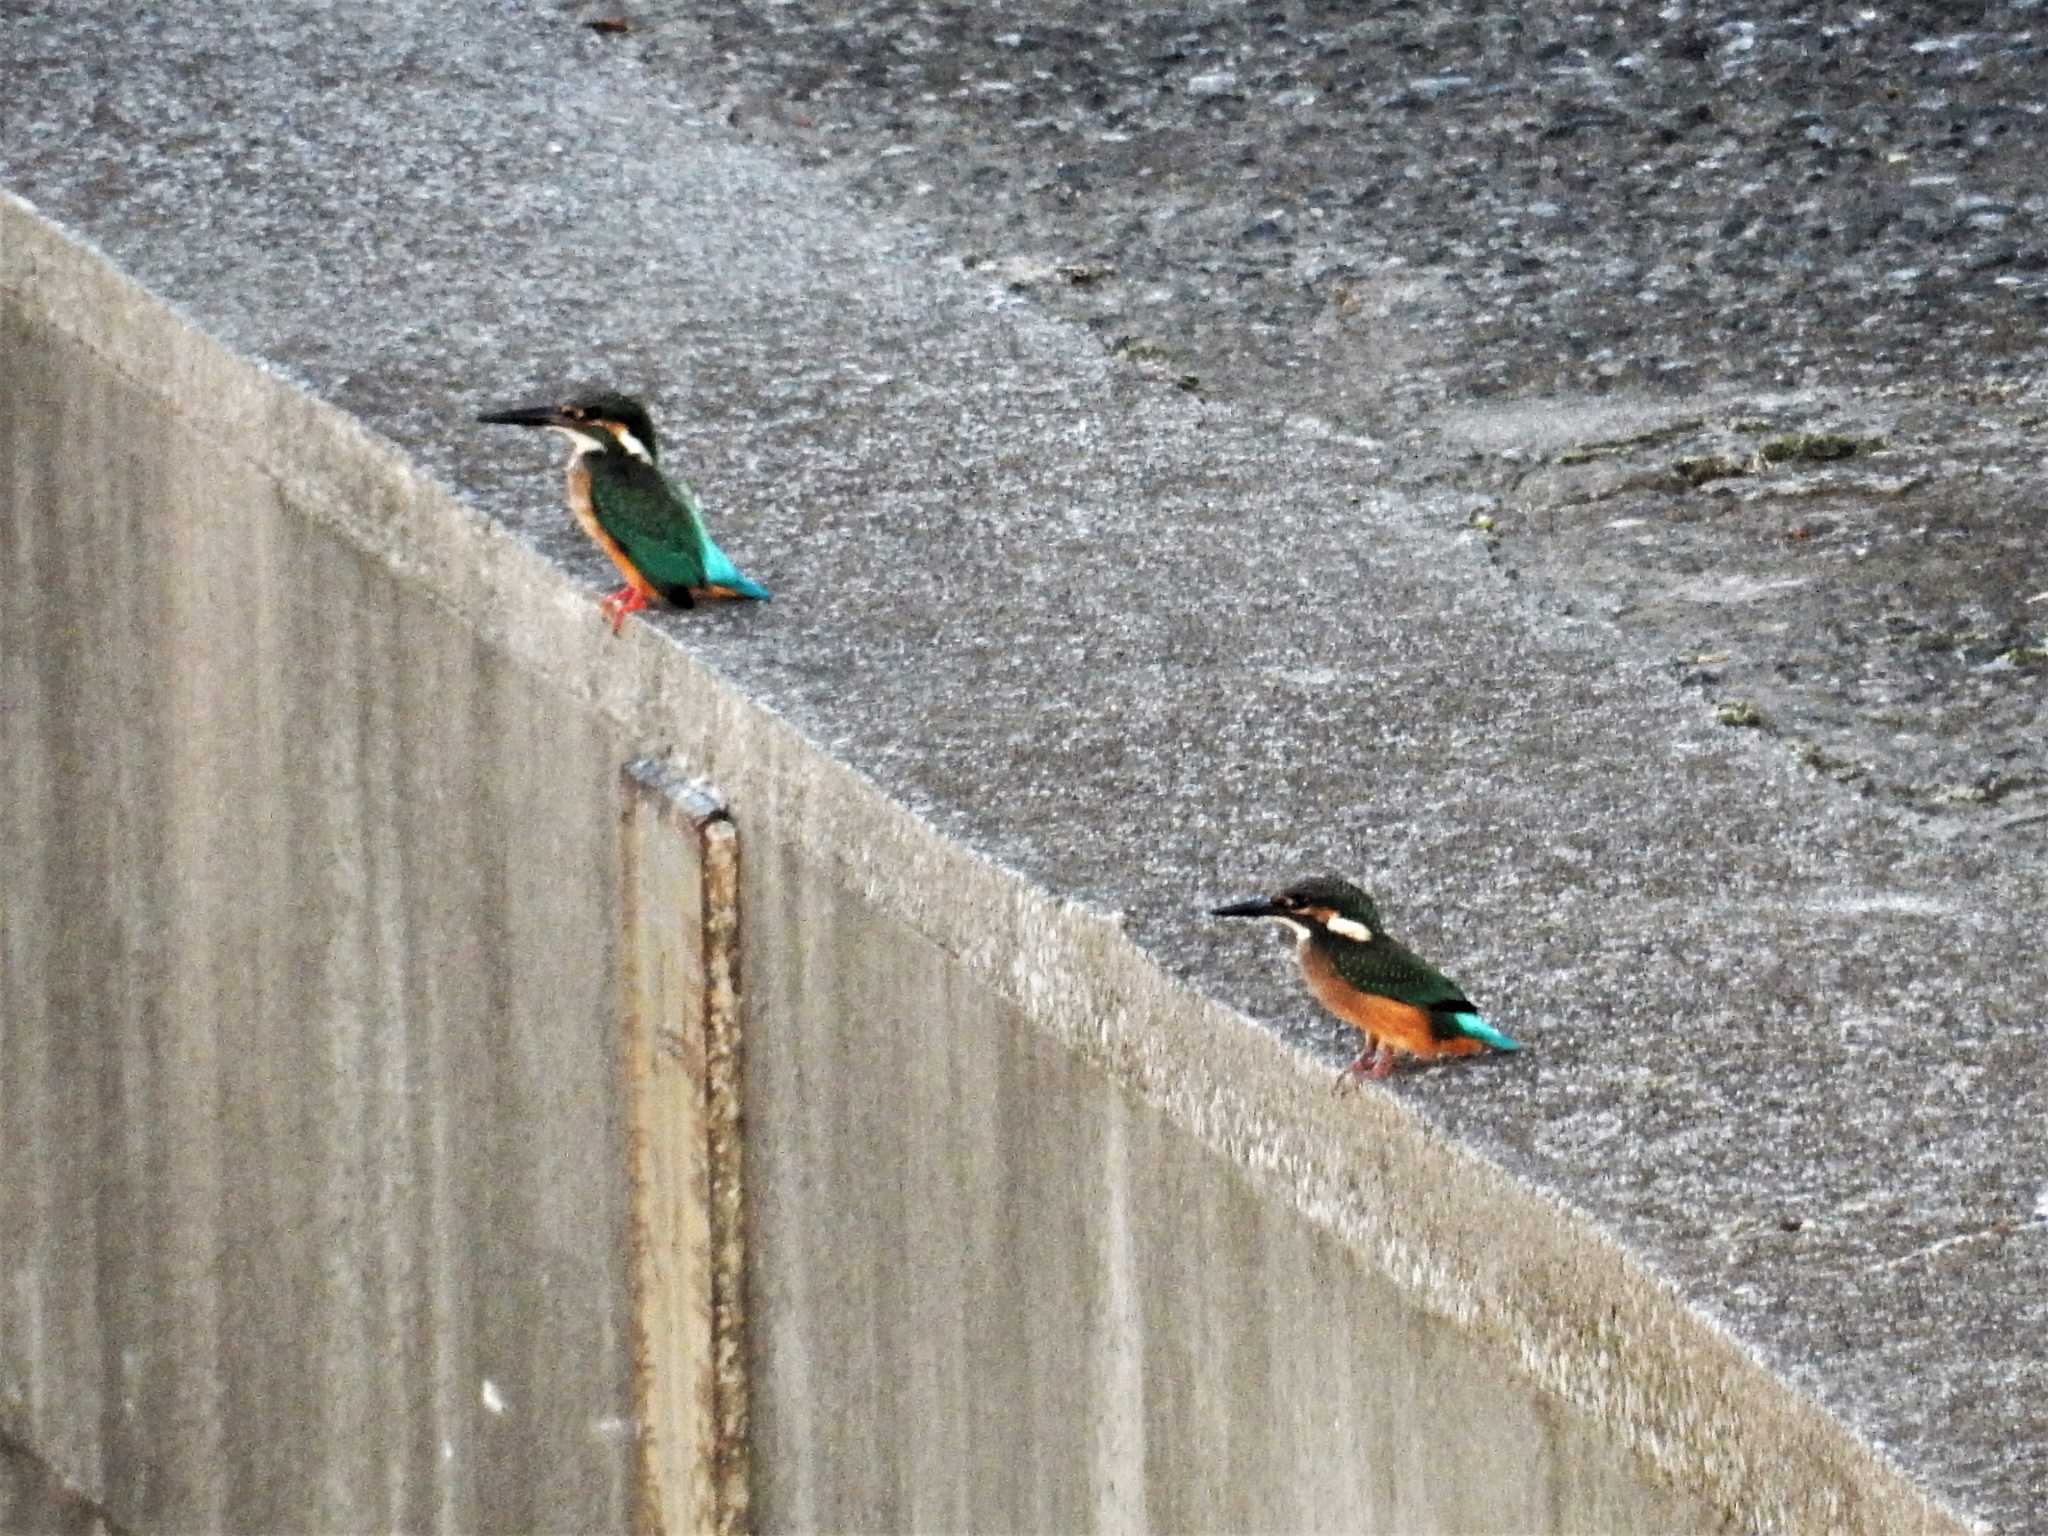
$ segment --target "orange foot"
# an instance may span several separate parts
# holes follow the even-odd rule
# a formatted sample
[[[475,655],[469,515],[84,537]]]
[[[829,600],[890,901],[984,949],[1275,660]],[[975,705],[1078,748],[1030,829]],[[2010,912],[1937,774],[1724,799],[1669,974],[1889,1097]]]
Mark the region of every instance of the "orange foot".
[[[1390,1047],[1369,1037],[1367,1049],[1339,1073],[1335,1088],[1340,1093],[1345,1092],[1359,1081],[1369,1079],[1376,1081],[1389,1077],[1393,1069],[1393,1053]]]
[[[616,636],[620,632],[626,615],[649,607],[647,596],[634,586],[626,585],[613,592],[602,601],[600,607],[601,616],[610,621],[613,632]]]

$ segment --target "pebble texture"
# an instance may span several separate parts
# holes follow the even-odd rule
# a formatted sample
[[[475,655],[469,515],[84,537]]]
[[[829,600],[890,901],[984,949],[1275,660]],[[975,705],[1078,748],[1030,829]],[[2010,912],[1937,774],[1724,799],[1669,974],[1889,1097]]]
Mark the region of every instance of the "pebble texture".
[[[1310,27],[1306,11],[1138,10],[1108,29],[1071,11],[799,8],[644,13],[619,34],[562,9],[247,7],[158,16],[87,3],[11,10],[0,66],[0,178],[228,341],[351,411],[597,590],[609,573],[556,509],[551,450],[467,424],[475,409],[594,379],[646,392],[707,497],[722,544],[778,593],[773,606],[658,618],[695,655],[944,829],[1057,894],[1115,911],[1147,953],[1335,1067],[1346,1047],[1300,998],[1277,951],[1200,913],[1306,868],[1366,878],[1396,926],[1533,1050],[1523,1058],[1396,1079],[1414,1113],[1592,1219],[1942,1500],[2008,1530],[2039,1529],[2048,1500],[2048,1093],[2041,1028],[2038,665],[2034,348],[2033,112],[2008,100],[2030,13],[1958,41],[1930,8],[1723,21],[1611,10],[1477,23],[1426,10]]]

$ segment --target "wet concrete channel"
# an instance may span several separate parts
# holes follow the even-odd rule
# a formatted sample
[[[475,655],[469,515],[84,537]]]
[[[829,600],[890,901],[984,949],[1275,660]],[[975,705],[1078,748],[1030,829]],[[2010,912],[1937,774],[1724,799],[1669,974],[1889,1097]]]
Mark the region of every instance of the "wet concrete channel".
[[[1489,16],[1437,5],[1093,6],[880,4],[650,6],[604,46],[635,48],[741,130],[839,178],[854,195],[927,229],[944,254],[1090,330],[1141,379],[1376,439],[1389,483],[1456,487],[1491,558],[1558,608],[1613,619],[1729,726],[1769,732],[1814,770],[1951,836],[1987,840],[2034,858],[2048,843],[2048,571],[2040,445],[2048,418],[2048,201],[2033,175],[2048,144],[2048,36],[2039,6],[1515,7]]]

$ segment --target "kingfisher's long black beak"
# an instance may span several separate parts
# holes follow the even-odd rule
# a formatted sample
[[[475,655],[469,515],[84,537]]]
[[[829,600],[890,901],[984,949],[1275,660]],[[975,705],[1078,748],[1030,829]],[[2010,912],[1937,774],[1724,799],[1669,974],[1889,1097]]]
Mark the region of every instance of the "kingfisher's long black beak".
[[[1212,909],[1211,915],[1219,917],[1263,918],[1283,916],[1283,909],[1274,901],[1264,898],[1257,898]]]
[[[486,412],[476,417],[481,424],[499,424],[541,428],[565,425],[568,420],[558,406],[550,404],[520,407]]]

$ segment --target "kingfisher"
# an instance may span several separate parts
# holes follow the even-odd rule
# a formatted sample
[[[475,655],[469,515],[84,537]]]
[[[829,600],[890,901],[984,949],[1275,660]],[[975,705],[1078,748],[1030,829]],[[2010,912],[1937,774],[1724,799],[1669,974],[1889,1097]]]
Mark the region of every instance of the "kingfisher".
[[[609,390],[556,404],[491,411],[477,417],[481,423],[551,429],[568,438],[572,449],[566,470],[568,506],[582,528],[616,566],[627,583],[604,599],[600,610],[617,635],[627,614],[646,608],[657,599],[680,608],[692,608],[699,597],[769,600],[770,592],[741,573],[706,531],[697,497],[687,481],[667,477],[658,466],[658,442],[649,414],[639,401]]]
[[[1362,1078],[1383,1079],[1392,1072],[1395,1051],[1422,1059],[1475,1054],[1487,1049],[1512,1053],[1523,1047],[1483,1019],[1460,987],[1385,932],[1374,898],[1356,886],[1335,877],[1306,878],[1269,898],[1253,899],[1213,909],[1212,916],[1275,919],[1296,936],[1298,957],[1308,989],[1325,1008],[1363,1035],[1366,1049],[1338,1075],[1339,1090]]]

